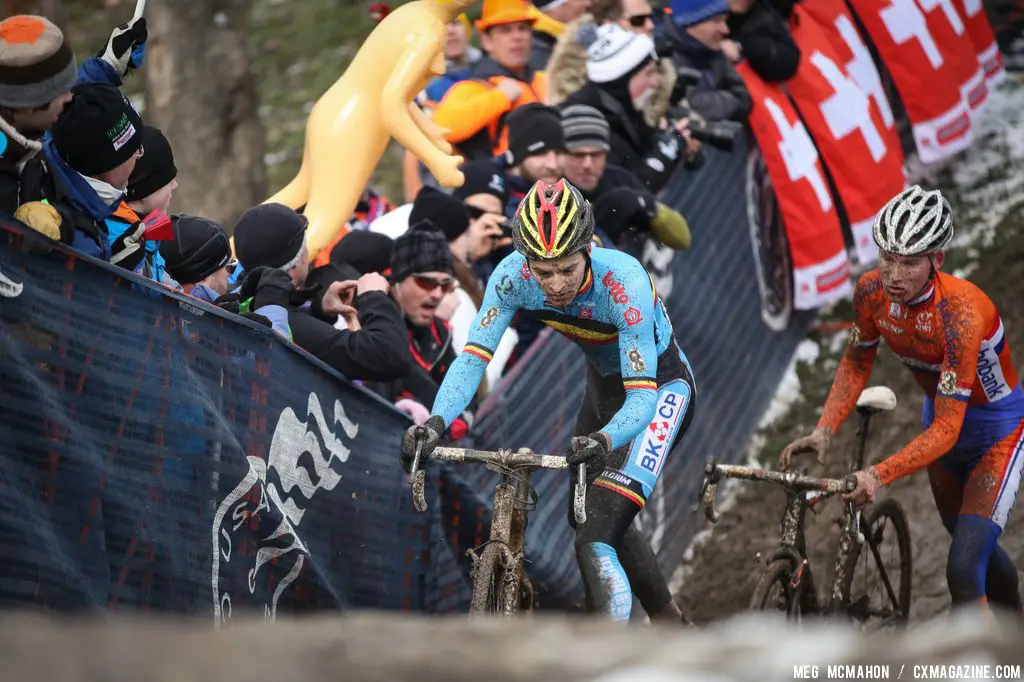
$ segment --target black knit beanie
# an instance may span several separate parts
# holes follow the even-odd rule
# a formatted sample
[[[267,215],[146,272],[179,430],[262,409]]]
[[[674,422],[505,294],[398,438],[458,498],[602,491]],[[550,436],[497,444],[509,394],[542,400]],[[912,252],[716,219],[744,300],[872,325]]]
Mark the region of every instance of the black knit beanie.
[[[348,233],[335,245],[330,255],[330,262],[336,265],[347,265],[353,267],[360,275],[375,272],[386,276],[390,273],[392,252],[394,245],[394,240],[387,235],[363,230],[356,230]]]
[[[413,223],[409,230],[396,240],[392,256],[392,280],[398,282],[413,274],[428,272],[444,272],[454,276],[453,260],[446,236],[429,221]]]
[[[76,86],[72,91],[74,97],[66,106],[51,129],[54,144],[61,157],[72,169],[85,176],[95,176],[112,170],[130,159],[143,146],[143,123],[140,116],[120,90],[110,85],[88,83]]]
[[[510,157],[510,165],[518,166],[528,157],[547,153],[552,150],[565,152],[566,144],[559,111],[552,107],[534,102],[516,108],[507,116],[508,142],[508,153]]]
[[[214,221],[200,217],[183,214],[172,216],[174,235],[173,241],[161,242],[159,248],[166,264],[166,270],[175,280],[182,284],[194,284],[200,282],[229,264],[231,257],[231,249],[228,237],[223,227]]]
[[[243,268],[248,271],[261,266],[279,268],[293,261],[303,247],[308,221],[304,216],[281,204],[271,203],[257,205],[246,210],[236,224],[234,230],[235,252]]]
[[[409,215],[409,224],[413,225],[425,221],[429,221],[444,233],[448,241],[454,241],[469,228],[470,216],[468,210],[462,201],[443,191],[428,185],[424,185],[417,194]]]
[[[171,147],[167,139],[159,129],[146,125],[143,131],[143,155],[138,161],[130,177],[127,188],[127,201],[137,201],[145,199],[173,181],[177,174]]]
[[[463,185],[454,190],[452,196],[462,201],[471,196],[479,194],[487,194],[500,198],[503,207],[508,201],[508,184],[503,172],[488,158],[481,158],[465,164],[461,167],[465,179]]]

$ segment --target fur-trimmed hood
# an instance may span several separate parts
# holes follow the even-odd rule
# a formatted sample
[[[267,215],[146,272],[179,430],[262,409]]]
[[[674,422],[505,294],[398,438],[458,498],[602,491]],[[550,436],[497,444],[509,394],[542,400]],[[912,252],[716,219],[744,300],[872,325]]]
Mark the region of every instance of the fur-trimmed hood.
[[[577,41],[576,36],[579,29],[587,23],[594,23],[594,16],[585,12],[575,20],[569,23],[558,39],[551,56],[546,72],[548,80],[548,100],[550,104],[557,106],[575,92],[583,88],[587,81],[586,69],[587,55],[585,48]],[[660,83],[655,94],[644,109],[644,117],[649,125],[656,127],[661,118],[666,115],[676,78],[675,68],[670,59],[659,60]]]

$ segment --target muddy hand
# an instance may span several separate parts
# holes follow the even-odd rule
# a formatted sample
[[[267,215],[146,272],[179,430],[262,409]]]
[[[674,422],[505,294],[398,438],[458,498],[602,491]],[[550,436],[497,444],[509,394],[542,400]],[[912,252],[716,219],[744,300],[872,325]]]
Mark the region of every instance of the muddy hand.
[[[824,465],[831,442],[831,436],[825,429],[816,429],[815,431],[792,442],[784,449],[779,458],[779,468],[784,471],[789,468],[793,455],[816,453],[818,462]]]
[[[881,480],[874,467],[855,472],[854,476],[857,478],[857,487],[851,492],[844,495],[843,499],[848,502],[851,502],[859,509],[874,503],[876,499],[876,491],[883,485]]]

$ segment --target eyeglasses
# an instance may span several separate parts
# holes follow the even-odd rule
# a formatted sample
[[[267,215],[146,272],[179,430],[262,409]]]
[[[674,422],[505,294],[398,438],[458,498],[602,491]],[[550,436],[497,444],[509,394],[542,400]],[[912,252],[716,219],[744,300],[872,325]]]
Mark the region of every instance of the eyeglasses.
[[[237,266],[238,262],[236,259],[229,259],[223,267],[226,270],[230,273],[234,272]]]
[[[653,14],[649,13],[644,14],[639,14],[628,17],[628,23],[635,28],[643,28],[649,21],[653,23]]]
[[[445,294],[450,293],[455,290],[458,285],[457,281],[452,277],[448,277],[440,280],[430,277],[422,275],[413,275],[412,277],[416,284],[422,289],[427,292],[433,292],[440,286]]]

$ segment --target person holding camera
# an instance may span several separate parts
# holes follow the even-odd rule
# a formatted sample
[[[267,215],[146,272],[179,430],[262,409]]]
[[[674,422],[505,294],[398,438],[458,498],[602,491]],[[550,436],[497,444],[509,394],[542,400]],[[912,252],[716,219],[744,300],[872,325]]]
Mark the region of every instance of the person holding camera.
[[[679,120],[661,130],[648,124],[642,113],[647,102],[658,86],[657,60],[652,39],[648,36],[627,31],[617,24],[606,24],[599,27],[591,25],[581,29],[577,37],[587,48],[587,84],[565,100],[564,105],[582,104],[590,106],[601,112],[610,127],[608,161],[633,172],[649,191],[656,193],[664,187],[679,164],[695,157],[701,145],[691,137],[687,119]]]

